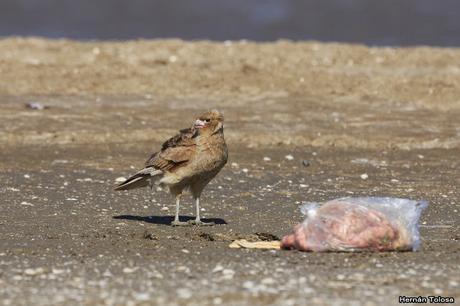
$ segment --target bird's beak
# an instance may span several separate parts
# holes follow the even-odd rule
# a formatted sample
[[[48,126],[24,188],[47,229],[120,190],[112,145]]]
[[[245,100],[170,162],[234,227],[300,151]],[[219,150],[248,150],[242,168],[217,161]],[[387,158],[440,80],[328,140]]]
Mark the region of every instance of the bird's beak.
[[[197,119],[194,124],[194,127],[198,129],[200,129],[204,127],[205,127],[206,124],[205,121],[200,121],[202,120]]]

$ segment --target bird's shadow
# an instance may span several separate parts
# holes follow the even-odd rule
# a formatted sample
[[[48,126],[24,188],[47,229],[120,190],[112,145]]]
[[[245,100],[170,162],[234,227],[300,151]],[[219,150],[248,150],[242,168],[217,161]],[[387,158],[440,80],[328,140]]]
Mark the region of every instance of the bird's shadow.
[[[170,225],[173,220],[174,220],[174,216],[146,216],[126,215],[118,215],[113,217],[113,219],[130,220],[135,221],[139,221],[153,224],[164,225]],[[228,224],[224,219],[218,218],[202,218],[201,220],[206,223],[213,222],[218,225]],[[180,216],[180,220],[185,222],[196,219],[195,217],[187,216]]]

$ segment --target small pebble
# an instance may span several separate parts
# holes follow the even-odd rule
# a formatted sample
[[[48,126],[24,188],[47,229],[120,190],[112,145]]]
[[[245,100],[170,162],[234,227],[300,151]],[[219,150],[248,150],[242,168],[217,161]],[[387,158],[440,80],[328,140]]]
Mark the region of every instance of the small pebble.
[[[124,177],[119,177],[115,179],[115,182],[119,182],[120,183],[126,181],[126,178]]]
[[[234,275],[235,273],[235,271],[230,269],[224,269],[222,272],[222,274],[227,275]]]
[[[65,273],[65,270],[57,269],[53,268],[52,271],[53,274],[61,274]]]
[[[262,279],[261,283],[267,285],[271,285],[275,283],[275,280],[272,278],[266,278]]]
[[[136,293],[135,295],[134,293],[134,298],[139,301],[147,301],[151,299],[150,294],[146,293]]]
[[[23,201],[23,202],[20,203],[20,205],[29,206],[33,206],[31,207],[35,206],[31,203]]]
[[[294,157],[290,154],[288,155],[286,155],[285,158],[290,161],[294,159]]]
[[[362,174],[360,175],[361,179],[365,180],[369,178],[367,177],[369,177],[367,173]]]
[[[255,285],[254,282],[250,281],[245,281],[242,286],[244,287],[242,288],[249,289],[247,290],[253,289]]]
[[[25,107],[33,110],[43,110],[48,108],[50,108],[40,103],[36,102],[32,102],[30,103],[25,104]]]
[[[190,299],[192,296],[192,291],[189,289],[183,288],[181,288],[176,291],[178,297],[182,299]]]
[[[211,271],[214,273],[220,272],[224,270],[224,267],[220,265],[218,265]]]
[[[271,161],[271,158],[269,157],[263,157],[263,160],[269,162],[267,161]]]
[[[310,161],[306,160],[302,160],[304,161],[302,163],[304,167],[309,167],[310,165]]]
[[[26,275],[33,276],[42,274],[46,272],[47,271],[43,268],[40,267],[35,269],[29,268],[24,270],[24,274]]]
[[[137,267],[131,268],[126,267],[124,268],[123,269],[123,273],[129,274],[134,272],[138,269]]]

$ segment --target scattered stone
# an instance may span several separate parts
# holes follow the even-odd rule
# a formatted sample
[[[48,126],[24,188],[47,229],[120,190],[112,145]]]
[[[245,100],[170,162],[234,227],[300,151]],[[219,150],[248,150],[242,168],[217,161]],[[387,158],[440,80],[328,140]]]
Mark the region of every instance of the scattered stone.
[[[119,177],[115,179],[115,182],[120,183],[127,181],[126,180],[126,178],[124,177]]]
[[[185,288],[181,288],[176,291],[178,297],[184,299],[188,299],[192,297],[192,291],[189,289]]]
[[[177,266],[177,271],[179,272],[190,273],[190,268],[189,268],[185,266],[179,266],[178,268]]]
[[[145,230],[143,234],[143,238],[149,240],[158,240],[159,238],[152,233],[147,230]]]
[[[369,177],[367,173],[362,174],[360,175],[361,179],[365,180],[369,178],[367,177]]]
[[[52,271],[53,274],[62,274],[66,272],[66,271],[61,269],[57,269],[53,268]]]
[[[441,295],[443,292],[443,290],[439,288],[436,288],[433,290],[434,294],[439,295]]]
[[[223,276],[223,280],[224,279],[228,280],[233,279],[234,275],[235,275],[235,271],[230,269],[224,269],[222,272]]]
[[[222,274],[227,275],[234,275],[235,273],[235,271],[231,269],[224,269],[223,271],[222,269]]]
[[[157,272],[155,272],[150,276],[153,278],[159,279],[163,279],[164,277],[161,273]]]
[[[102,275],[105,277],[113,277],[113,275],[110,270],[106,270]]]
[[[161,211],[169,211],[169,208],[165,206],[161,208]]]
[[[38,102],[33,102],[29,103],[27,103],[26,102],[25,107],[33,110],[41,110],[48,109],[49,107],[42,104]]]
[[[306,160],[304,160],[303,159],[302,164],[304,167],[309,167],[310,165],[310,161]]]
[[[261,283],[267,285],[271,285],[275,284],[275,280],[272,278],[266,278],[262,279]]]
[[[24,201],[19,204],[21,205],[28,206],[32,206],[33,208],[34,204]]]
[[[148,293],[135,293],[134,296],[135,299],[139,301],[147,301],[151,299],[150,294]]]
[[[252,281],[245,281],[242,286],[243,286],[244,289],[250,290],[254,288],[255,286],[254,282]]]
[[[243,167],[242,172],[247,173],[250,171],[246,168],[244,168]]]
[[[269,162],[267,161],[271,161],[271,158],[269,157],[263,157],[263,160]]]
[[[36,269],[31,268],[25,269],[23,273],[25,274],[23,275],[33,276],[40,275],[45,273],[48,271],[44,268],[40,267],[38,268],[34,268]]]
[[[214,273],[220,272],[224,270],[224,267],[220,265],[218,265],[211,271]]]
[[[285,156],[286,159],[290,161],[291,161],[295,158],[290,154],[289,154]]]
[[[123,273],[128,274],[136,272],[138,269],[138,267],[128,268],[130,267],[126,267],[124,268],[123,269]]]

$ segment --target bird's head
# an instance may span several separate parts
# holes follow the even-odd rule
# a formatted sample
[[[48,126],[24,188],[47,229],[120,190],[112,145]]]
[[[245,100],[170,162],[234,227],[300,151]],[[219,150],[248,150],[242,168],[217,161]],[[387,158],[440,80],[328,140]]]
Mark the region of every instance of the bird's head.
[[[224,117],[219,111],[215,110],[211,110],[202,114],[198,116],[194,124],[194,128],[199,130],[201,134],[206,134],[211,135],[223,131],[223,125]]]

